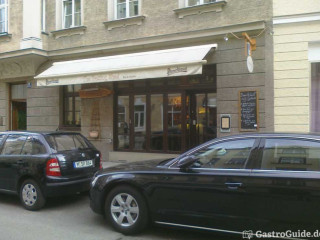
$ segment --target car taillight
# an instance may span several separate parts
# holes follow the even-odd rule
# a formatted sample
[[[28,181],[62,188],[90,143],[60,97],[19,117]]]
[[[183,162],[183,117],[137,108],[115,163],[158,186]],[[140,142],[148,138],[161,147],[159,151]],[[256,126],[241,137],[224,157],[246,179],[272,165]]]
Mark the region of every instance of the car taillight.
[[[61,176],[61,173],[59,163],[57,159],[51,159],[49,160],[48,161],[46,167],[46,175],[49,176]]]
[[[103,169],[102,164],[102,154],[100,152],[100,169]]]

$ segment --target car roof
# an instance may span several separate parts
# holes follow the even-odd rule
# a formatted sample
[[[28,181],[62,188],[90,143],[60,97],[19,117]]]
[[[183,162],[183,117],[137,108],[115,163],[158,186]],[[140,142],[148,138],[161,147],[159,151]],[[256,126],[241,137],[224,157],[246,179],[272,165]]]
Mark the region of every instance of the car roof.
[[[77,132],[55,131],[6,131],[4,132],[0,132],[0,134],[7,134],[5,135],[12,134],[16,134],[33,135],[64,135],[77,134],[81,134]]]

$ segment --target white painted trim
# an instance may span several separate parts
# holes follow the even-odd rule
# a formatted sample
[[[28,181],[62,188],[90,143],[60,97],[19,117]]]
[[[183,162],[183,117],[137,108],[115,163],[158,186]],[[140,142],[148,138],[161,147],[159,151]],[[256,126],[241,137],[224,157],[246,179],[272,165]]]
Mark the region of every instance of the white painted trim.
[[[313,43],[309,43],[308,48],[308,58],[309,62],[314,63],[320,62],[320,42],[311,42]]]
[[[297,15],[287,16],[275,18],[273,19],[273,23],[274,25],[285,24],[296,23],[305,22],[316,21],[320,21],[320,13],[315,13],[317,14],[312,13],[314,14],[301,15]]]

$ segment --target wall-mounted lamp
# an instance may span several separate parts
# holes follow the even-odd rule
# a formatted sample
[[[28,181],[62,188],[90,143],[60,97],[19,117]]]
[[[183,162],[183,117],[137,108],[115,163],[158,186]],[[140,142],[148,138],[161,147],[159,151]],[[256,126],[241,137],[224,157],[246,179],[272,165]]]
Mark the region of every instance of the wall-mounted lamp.
[[[224,37],[224,40],[227,42],[229,40],[228,35],[227,33]]]

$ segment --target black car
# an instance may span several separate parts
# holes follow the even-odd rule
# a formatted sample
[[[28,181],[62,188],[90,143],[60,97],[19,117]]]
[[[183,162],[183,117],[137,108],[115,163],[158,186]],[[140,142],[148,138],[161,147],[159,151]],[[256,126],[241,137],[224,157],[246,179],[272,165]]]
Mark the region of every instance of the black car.
[[[90,193],[92,210],[100,214],[104,214],[109,223],[117,230],[125,234],[134,234],[144,229],[149,222],[170,226],[199,229],[242,234],[246,229],[249,233],[260,230],[265,231],[301,230],[320,227],[320,136],[316,135],[278,134],[254,134],[227,137],[213,140],[191,150],[174,159],[170,159],[162,161],[157,160],[120,165],[97,172],[93,179]]]
[[[0,192],[18,194],[24,207],[29,210],[38,210],[44,206],[47,197],[70,194],[89,190],[91,179],[96,171],[101,168],[101,154],[87,139],[80,134],[76,133],[58,132],[47,133],[25,132],[0,132]]]

